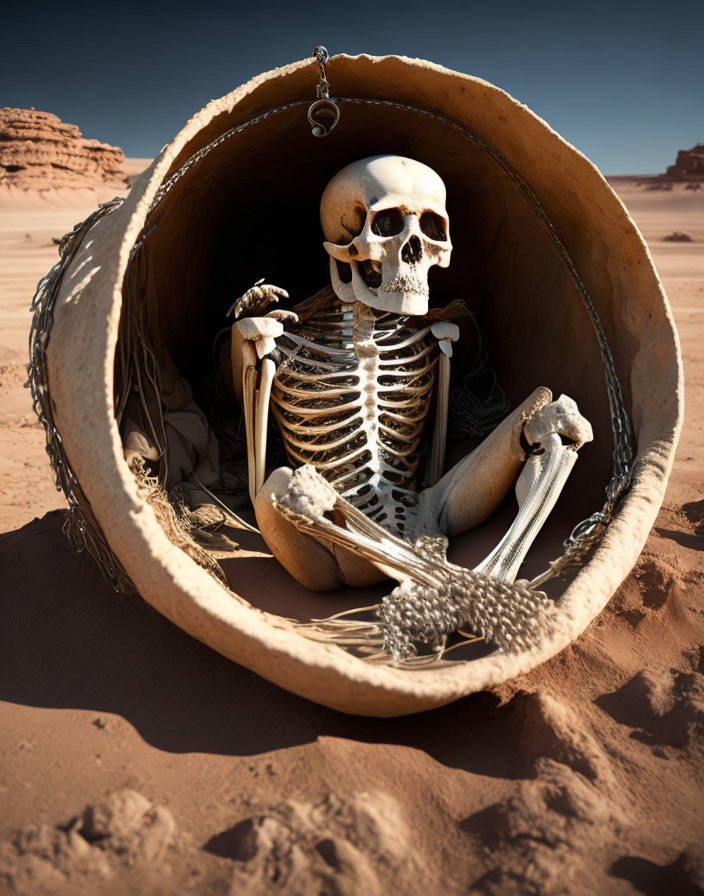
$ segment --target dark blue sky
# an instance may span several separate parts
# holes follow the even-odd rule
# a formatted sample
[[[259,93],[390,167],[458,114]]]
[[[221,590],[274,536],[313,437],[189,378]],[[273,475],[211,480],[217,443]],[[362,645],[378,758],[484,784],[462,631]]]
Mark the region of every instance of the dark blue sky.
[[[145,3],[85,2],[48,5],[16,2],[2,17],[2,45],[0,53],[0,105],[46,109],[79,126],[85,135],[119,145],[131,156],[153,156],[201,106],[259,72],[308,55],[317,42],[334,52],[396,53],[423,57],[489,80],[529,106],[609,174],[662,172],[678,150],[704,141],[704,0],[659,2],[557,2],[428,2],[389,0],[321,3],[298,0],[255,0],[242,7],[237,2]]]

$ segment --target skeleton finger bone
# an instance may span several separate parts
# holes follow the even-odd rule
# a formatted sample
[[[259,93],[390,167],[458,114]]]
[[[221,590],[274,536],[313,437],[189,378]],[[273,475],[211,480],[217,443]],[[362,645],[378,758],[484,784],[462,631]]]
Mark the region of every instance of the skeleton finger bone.
[[[299,319],[298,315],[292,311],[284,309],[274,309],[265,315],[266,318],[272,318],[279,321],[290,323],[296,323]]]
[[[567,396],[563,396],[539,410],[524,428],[527,440],[539,448],[539,452],[529,456],[516,484],[516,494],[519,505],[519,511],[513,523],[495,549],[477,566],[476,570],[504,581],[513,581],[530,547],[553,509],[577,459],[577,448],[593,438],[591,426],[579,413],[576,403]],[[571,439],[571,444],[563,444],[561,436]]]
[[[287,299],[289,296],[285,289],[266,283],[262,280],[245,292],[229,309],[226,316],[233,314],[236,321],[245,314],[252,314],[263,311],[268,305],[278,302],[279,298]]]

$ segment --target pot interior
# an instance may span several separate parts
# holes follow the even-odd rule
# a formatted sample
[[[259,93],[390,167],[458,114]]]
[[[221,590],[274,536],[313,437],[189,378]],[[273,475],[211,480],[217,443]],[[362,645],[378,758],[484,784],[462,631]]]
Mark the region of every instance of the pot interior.
[[[214,147],[176,182],[151,214],[138,258],[141,274],[125,278],[125,302],[138,301],[146,308],[147,328],[163,368],[172,363],[192,387],[195,399],[208,416],[240,418],[233,394],[213,396],[213,370],[218,364],[218,333],[232,324],[225,314],[238,297],[260,278],[286,288],[294,305],[329,283],[328,257],[323,248],[318,213],[320,197],[327,182],[341,167],[366,156],[388,153],[409,156],[433,167],[446,182],[453,253],[450,268],[430,270],[431,306],[440,307],[459,297],[470,307],[499,384],[513,408],[541,384],[575,399],[594,429],[594,442],[583,447],[575,468],[554,512],[529,554],[520,577],[531,578],[562,552],[562,544],[574,525],[601,506],[611,467],[612,436],[602,362],[589,315],[552,239],[519,188],[483,147],[435,118],[387,106],[344,104],[340,123],[327,139],[313,139],[303,106],[279,112]],[[373,602],[390,589],[386,586],[316,595],[296,583],[272,557],[240,554],[219,559],[233,590],[256,606],[290,617],[307,618]],[[512,493],[484,526],[452,539],[449,558],[471,568],[499,541],[517,511]],[[466,319],[453,361],[453,388],[460,386],[477,353],[476,326]],[[465,455],[474,443],[461,437],[448,441],[448,465]],[[261,539],[250,532],[235,534],[240,546],[269,554]],[[237,511],[250,519],[246,498]],[[568,226],[580,229],[576,217]],[[278,464],[274,445],[272,466]],[[553,585],[560,593],[564,582]]]

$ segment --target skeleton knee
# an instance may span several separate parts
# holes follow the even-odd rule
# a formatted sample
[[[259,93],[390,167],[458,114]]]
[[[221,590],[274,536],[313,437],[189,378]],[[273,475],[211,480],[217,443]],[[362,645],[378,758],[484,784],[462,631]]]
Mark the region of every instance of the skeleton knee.
[[[284,495],[288,488],[292,474],[291,468],[287,467],[279,467],[271,473],[257,495],[255,501],[255,513],[258,506],[271,506],[271,496],[280,497]]]

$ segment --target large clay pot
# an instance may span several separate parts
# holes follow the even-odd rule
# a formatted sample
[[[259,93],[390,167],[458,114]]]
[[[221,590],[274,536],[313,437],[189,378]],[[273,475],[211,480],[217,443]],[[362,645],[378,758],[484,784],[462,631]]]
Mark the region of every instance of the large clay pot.
[[[335,97],[384,102],[341,102],[341,122],[326,139],[314,139],[305,113],[315,94],[318,68],[310,59],[263,74],[201,110],[165,148],[135,184],[125,202],[93,223],[63,274],[47,351],[47,374],[54,420],[87,524],[98,530],[144,600],[180,627],[224,655],[299,695],[347,712],[390,717],[438,706],[533,668],[571,643],[603,608],[635,562],[662,501],[677,442],[682,412],[682,376],[677,336],[668,303],[640,232],[597,168],[528,109],[491,84],[424,61],[397,57],[339,56],[330,60],[328,75]],[[228,590],[168,538],[127,466],[115,417],[115,374],[123,299],[134,286],[135,257],[143,267],[142,286],[156,316],[166,351],[184,376],[197,379],[199,350],[234,299],[262,275],[303,299],[321,285],[327,268],[317,220],[318,201],[328,179],[345,164],[365,156],[388,152],[411,156],[434,167],[446,181],[454,251],[451,268],[435,272],[430,286],[439,301],[464,297],[475,312],[501,383],[514,405],[540,384],[571,395],[594,426],[595,441],[583,451],[559,505],[531,554],[532,574],[560,550],[573,525],[603,504],[612,464],[612,429],[602,359],[592,323],[564,257],[522,184],[528,183],[593,302],[612,353],[633,427],[636,452],[632,481],[599,547],[577,574],[552,584],[558,620],[549,638],[518,656],[485,651],[469,659],[416,671],[368,663],[335,646],[310,639],[286,618],[311,615],[300,589],[270,558],[232,560],[227,564]],[[450,559],[470,565],[502,533],[511,509],[451,545]],[[168,180],[204,147],[211,147],[172,181]]]

